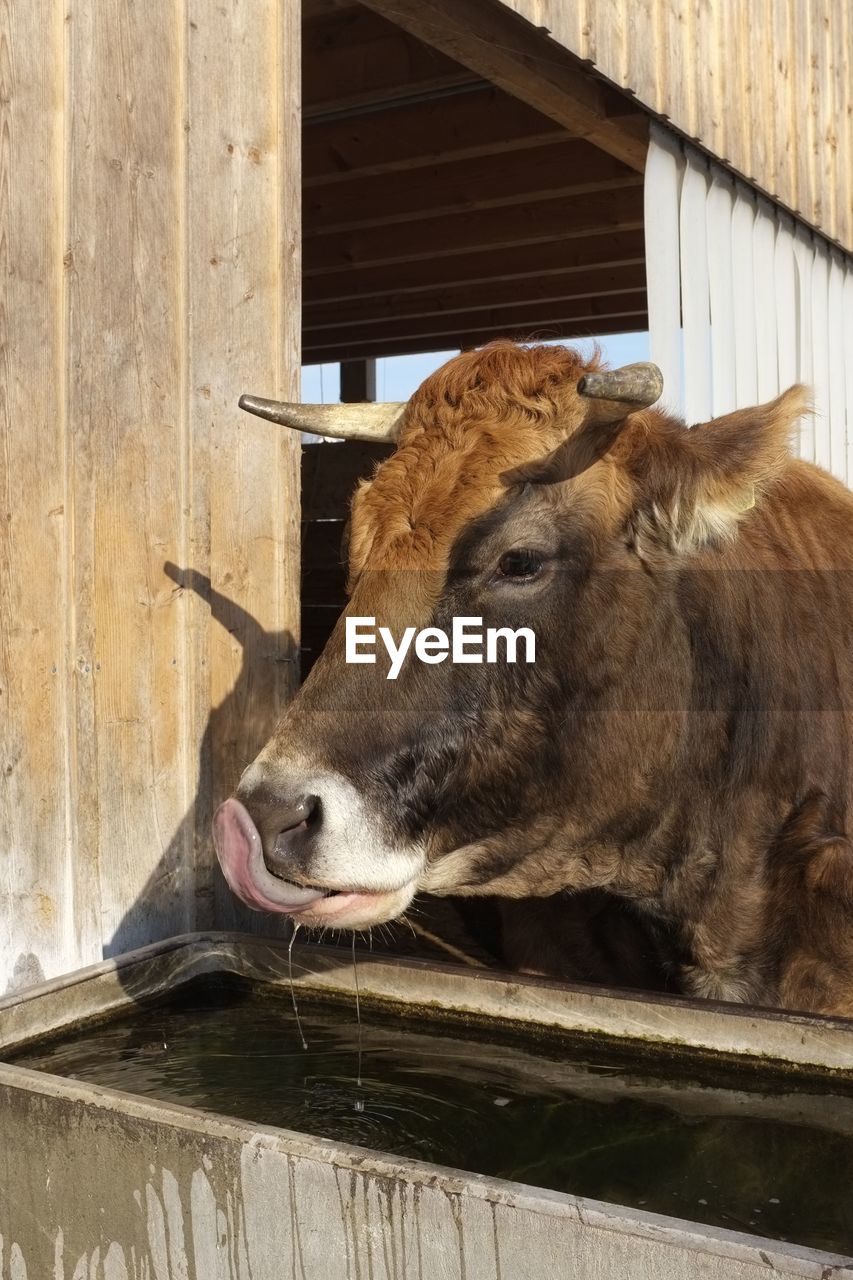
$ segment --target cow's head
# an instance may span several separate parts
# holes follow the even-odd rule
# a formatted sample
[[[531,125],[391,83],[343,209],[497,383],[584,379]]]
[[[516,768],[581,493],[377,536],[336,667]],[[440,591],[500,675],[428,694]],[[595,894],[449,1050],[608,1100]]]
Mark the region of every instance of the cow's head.
[[[799,389],[762,409],[729,416],[694,431],[648,406],[660,393],[648,371],[604,373],[569,349],[502,342],[457,357],[428,379],[396,417],[397,449],[353,496],[349,542],[349,603],[312,674],[214,822],[218,855],[232,890],[257,910],[287,912],[309,926],[360,928],[400,915],[418,890],[518,897],[607,884],[639,825],[651,821],[678,747],[687,640],[667,599],[670,566],[731,532],[780,465],[790,424],[804,406]],[[394,681],[382,645],[374,665],[345,662],[346,618],[373,618],[399,641],[406,628],[452,630],[454,617],[481,618],[483,628],[530,628],[536,635],[536,662],[469,664],[421,661],[410,651]],[[305,421],[285,408],[283,419],[298,427]]]

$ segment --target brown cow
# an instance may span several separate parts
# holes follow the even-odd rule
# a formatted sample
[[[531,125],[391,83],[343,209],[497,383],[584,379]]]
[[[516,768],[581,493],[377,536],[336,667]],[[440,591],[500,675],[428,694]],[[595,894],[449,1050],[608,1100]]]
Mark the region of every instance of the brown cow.
[[[583,889],[629,904],[633,929],[640,918],[654,951],[663,939],[684,991],[698,996],[853,1015],[853,856],[846,829],[851,789],[849,710],[853,693],[853,497],[836,480],[789,454],[788,437],[808,405],[804,389],[691,429],[665,412],[583,399],[577,385],[590,370],[571,349],[500,342],[456,357],[424,383],[404,410],[397,449],[353,497],[349,554],[351,600],[304,687],[214,823],[219,858],[232,889],[257,910],[286,911],[308,926],[360,928],[400,915],[418,892],[528,899]],[[481,617],[484,627],[531,628],[537,639],[535,662],[458,665],[407,658],[394,681],[381,654],[375,666],[345,663],[345,618],[370,616],[398,637],[405,627],[451,629],[453,617]],[[527,961],[537,967],[538,935],[528,932]],[[618,928],[619,912],[604,911],[609,928]],[[561,930],[551,902],[549,933]]]

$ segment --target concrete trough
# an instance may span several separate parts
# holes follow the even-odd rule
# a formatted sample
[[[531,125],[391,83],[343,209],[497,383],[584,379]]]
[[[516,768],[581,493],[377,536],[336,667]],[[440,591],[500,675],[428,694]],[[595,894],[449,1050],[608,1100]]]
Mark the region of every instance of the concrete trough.
[[[226,973],[277,986],[288,981],[287,948],[233,935],[197,934],[171,940],[0,1000],[0,1280],[403,1280],[696,1280],[765,1280],[769,1277],[853,1277],[853,1259],[398,1157],[90,1085],[3,1062],[22,1047],[176,989],[203,975]],[[586,988],[366,956],[357,965],[361,999],[496,1020],[522,1030],[615,1035],[663,1049],[690,1048],[820,1072],[853,1073],[853,1026],[845,1020],[792,1016],[657,997],[633,997]],[[294,982],[305,993],[355,995],[350,954],[319,947],[293,948]]]

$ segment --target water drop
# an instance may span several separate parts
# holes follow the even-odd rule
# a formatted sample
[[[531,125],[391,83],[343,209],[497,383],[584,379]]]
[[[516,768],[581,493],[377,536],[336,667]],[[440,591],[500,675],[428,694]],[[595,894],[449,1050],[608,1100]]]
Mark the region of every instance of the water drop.
[[[358,1037],[357,1084],[357,1088],[362,1088],[362,1025],[360,1013],[360,995],[356,957],[355,934],[352,934],[352,956],[354,975]],[[363,1110],[363,1103],[361,1109],[356,1104],[356,1109]]]
[[[303,1050],[308,1050],[308,1044],[303,1033],[298,1010],[293,979],[292,964],[292,950],[298,931],[301,926],[298,922],[294,922],[288,949],[288,967],[289,981],[292,1001],[297,1027]]]

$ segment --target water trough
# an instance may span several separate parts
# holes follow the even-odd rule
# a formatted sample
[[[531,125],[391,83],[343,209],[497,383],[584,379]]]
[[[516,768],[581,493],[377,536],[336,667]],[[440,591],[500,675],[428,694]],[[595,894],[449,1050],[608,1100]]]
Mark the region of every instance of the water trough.
[[[364,1087],[358,1087],[355,973],[349,951],[310,946],[293,948],[294,987],[310,1049],[295,1048],[287,947],[232,935],[198,933],[150,947],[0,1000],[0,1277],[4,1280],[162,1280],[457,1280],[527,1280],[532,1277],[656,1280],[853,1276],[853,1026],[847,1022],[593,989],[372,956],[359,956],[357,978],[362,1008]],[[400,1088],[415,1080],[421,1097],[437,1099],[434,1126],[461,1124],[458,1135],[394,1123],[371,1147],[344,1141],[382,1113],[383,1062]],[[721,1227],[735,1194],[697,1196],[696,1180],[722,1140],[731,1147],[731,1186],[741,1177],[746,1230]],[[586,1160],[574,1164],[573,1135],[595,1133],[599,1115],[607,1160],[622,1162],[612,1175],[590,1142]],[[254,1058],[262,1062],[264,1108],[238,1098]],[[456,1111],[442,1111],[440,1067],[460,1100]],[[582,1194],[587,1186],[621,1189],[632,1204]],[[267,1020],[275,1034],[285,1027],[292,1045],[260,1042]],[[295,1099],[322,1101],[295,1125]],[[783,1194],[766,1182],[782,1164],[788,1151]],[[620,1125],[632,1142],[633,1164],[618,1147]],[[530,1145],[538,1126],[546,1134],[541,1159]],[[643,1202],[682,1206],[677,1214],[650,1211]],[[195,1001],[189,1021],[179,1001],[189,991]],[[413,1159],[409,1150],[441,1153],[441,1160]],[[225,1060],[226,1078],[209,1066],[218,1055]],[[548,1151],[549,1124],[563,1146]],[[789,1223],[784,1201],[798,1201]],[[358,1113],[352,1122],[330,1104]],[[677,1157],[671,1177],[660,1170]]]

